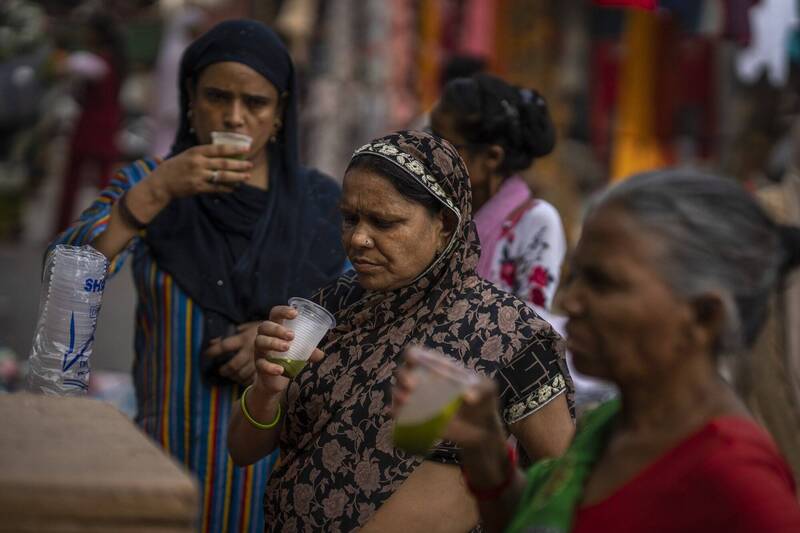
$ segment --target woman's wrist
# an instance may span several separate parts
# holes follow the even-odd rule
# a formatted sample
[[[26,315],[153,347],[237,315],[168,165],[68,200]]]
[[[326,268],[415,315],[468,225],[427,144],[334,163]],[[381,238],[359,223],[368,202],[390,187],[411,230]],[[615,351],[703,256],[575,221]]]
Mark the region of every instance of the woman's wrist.
[[[271,393],[260,388],[257,383],[248,387],[245,402],[245,406],[249,415],[256,420],[263,422],[269,422],[276,418],[279,409],[283,394],[279,394]]]
[[[128,190],[119,198],[117,207],[120,211],[120,216],[127,225],[137,230],[141,229],[151,222],[171,201],[171,197],[161,184],[161,179],[152,174]]]
[[[163,176],[156,170],[152,173],[137,186],[143,187],[143,191],[146,195],[146,201],[156,207],[159,211],[167,206],[172,201],[172,194]]]
[[[462,467],[465,477],[469,480],[470,489],[492,489],[504,483],[508,478],[510,457],[508,441],[499,435],[495,435],[482,441],[479,446],[462,448],[461,453]]]
[[[282,412],[280,401],[279,400],[275,406],[275,413],[270,420],[255,418],[251,413],[251,408],[248,404],[248,393],[253,389],[253,385],[251,384],[244,389],[240,398],[240,401],[242,413],[251,426],[259,430],[268,430],[275,429],[280,421]],[[265,413],[268,410],[264,409]]]
[[[469,473],[466,468],[462,469],[464,480],[467,488],[474,498],[480,502],[492,502],[501,497],[514,483],[517,473],[517,456],[515,447],[509,443],[505,443],[505,460],[500,473],[496,468],[482,469],[474,469]],[[495,467],[499,466],[502,462],[489,460],[489,464]],[[484,477],[476,476],[476,472],[482,473]],[[491,472],[487,477],[487,472]]]

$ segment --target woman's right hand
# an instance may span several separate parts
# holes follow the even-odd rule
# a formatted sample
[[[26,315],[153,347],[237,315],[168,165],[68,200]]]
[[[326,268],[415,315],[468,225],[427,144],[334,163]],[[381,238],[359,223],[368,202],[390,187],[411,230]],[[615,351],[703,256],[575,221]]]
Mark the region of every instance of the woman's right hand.
[[[294,332],[286,328],[282,325],[284,321],[296,318],[298,310],[289,306],[274,306],[270,312],[269,319],[258,326],[258,333],[255,339],[255,364],[256,372],[253,390],[267,397],[271,397],[282,393],[288,386],[290,379],[284,375],[284,367],[268,361],[267,357],[272,352],[288,352],[290,342],[294,339]],[[320,361],[325,354],[316,347],[309,360],[313,362]]]
[[[229,145],[214,145],[208,144],[195,146],[171,158],[165,160],[149,175],[152,181],[168,200],[204,193],[218,193],[231,192],[239,185],[249,180],[253,165],[250,161],[235,159],[248,151],[241,147]]]

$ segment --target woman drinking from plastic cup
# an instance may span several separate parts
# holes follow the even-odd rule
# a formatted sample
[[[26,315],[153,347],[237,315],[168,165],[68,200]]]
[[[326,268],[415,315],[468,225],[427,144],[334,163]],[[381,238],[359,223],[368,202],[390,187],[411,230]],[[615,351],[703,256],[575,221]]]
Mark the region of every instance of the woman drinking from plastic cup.
[[[313,300],[331,313],[337,323],[316,348],[311,362],[290,381],[282,367],[268,361],[291,347],[296,335],[283,323],[298,316],[291,306],[275,306],[255,337],[257,378],[233,415],[229,435],[230,452],[238,464],[250,464],[280,447],[282,460],[271,476],[265,499],[268,531],[447,531],[467,531],[476,525],[478,516],[461,482],[457,449],[452,443],[440,443],[423,459],[394,446],[390,393],[393,374],[403,351],[410,343],[433,348],[479,374],[495,378],[502,388],[501,416],[533,458],[561,454],[573,431],[567,396],[570,389],[560,337],[519,299],[501,291],[475,273],[480,248],[471,214],[470,186],[463,160],[448,142],[423,132],[399,132],[378,139],[356,150],[343,179],[342,242],[355,269],[315,295]]]
[[[147,433],[199,477],[201,498],[200,531],[261,531],[263,523],[261,498],[275,455],[247,469],[234,468],[225,445],[225,433],[232,404],[254,377],[253,343],[258,322],[268,316],[269,309],[291,296],[307,296],[339,275],[345,260],[338,234],[338,186],[331,179],[298,164],[297,97],[293,65],[286,48],[272,31],[256,21],[234,20],[218,24],[186,49],[180,67],[181,123],[170,155],[166,159],[146,158],[124,168],[80,219],[60,237],[56,243],[91,244],[112,260],[112,273],[132,254],[137,298],[134,379],[138,404],[137,421]],[[237,142],[218,143],[225,135]]]
[[[589,210],[561,302],[568,315],[568,344],[578,371],[617,383],[621,396],[584,415],[570,449],[560,458],[538,462],[524,476],[515,468],[496,409],[495,385],[487,381],[466,392],[462,407],[445,433],[461,445],[466,483],[478,500],[482,521],[490,531],[573,533],[706,533],[710,532],[785,533],[800,531],[800,512],[791,473],[768,434],[760,428],[717,370],[719,358],[744,349],[753,344],[763,323],[772,291],[800,264],[800,229],[776,225],[745,190],[730,180],[682,171],[668,171],[636,176],[606,192]],[[395,398],[401,409],[416,388],[406,368],[399,373]]]

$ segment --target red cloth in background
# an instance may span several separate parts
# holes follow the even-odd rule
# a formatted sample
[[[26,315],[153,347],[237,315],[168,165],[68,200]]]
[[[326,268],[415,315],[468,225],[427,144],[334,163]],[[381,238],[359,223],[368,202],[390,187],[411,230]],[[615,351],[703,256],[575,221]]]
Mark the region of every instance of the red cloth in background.
[[[609,160],[611,145],[612,128],[617,101],[620,68],[619,45],[611,40],[595,40],[591,48],[591,67],[590,77],[591,81],[589,121],[590,140],[598,159],[605,164]]]
[[[722,32],[722,37],[730,40],[741,46],[749,46],[752,36],[750,22],[749,10],[760,2],[760,0],[723,0],[723,10],[724,16]]]
[[[675,533],[709,533],[714,532],[737,533],[800,533],[800,510],[791,473],[770,437],[753,421],[738,417],[722,417],[712,421],[647,467],[603,502],[583,507],[578,511],[572,533]]]
[[[593,0],[594,3],[603,7],[632,7],[653,10],[657,7],[657,0]]]
[[[715,41],[704,36],[691,34],[681,30],[678,20],[669,12],[662,10],[659,14],[655,76],[656,80],[654,135],[662,143],[665,153],[671,162],[676,155],[691,156],[691,160],[678,159],[679,164],[714,157],[718,139],[717,94],[715,54]],[[612,146],[612,129],[619,105],[620,77],[622,45],[612,38],[595,38],[590,52],[591,86],[589,93],[589,122],[590,140],[599,161],[608,162]],[[691,155],[683,149],[678,155],[675,142],[679,136],[686,136],[693,142]]]
[[[119,152],[116,143],[116,134],[122,122],[123,112],[119,97],[122,81],[120,76],[113,62],[108,54],[97,54],[106,64],[108,71],[101,79],[88,81],[80,98],[81,112],[72,136],[71,147],[85,155],[116,161],[119,156]]]
[[[109,54],[97,54],[106,64],[108,71],[101,79],[88,81],[80,98],[81,112],[70,140],[70,151],[63,178],[58,210],[53,234],[58,234],[72,222],[78,190],[81,184],[83,174],[87,169],[94,173],[97,187],[101,189],[108,185],[115,164],[120,156],[116,143],[117,132],[122,122],[123,110],[119,98],[122,80]]]

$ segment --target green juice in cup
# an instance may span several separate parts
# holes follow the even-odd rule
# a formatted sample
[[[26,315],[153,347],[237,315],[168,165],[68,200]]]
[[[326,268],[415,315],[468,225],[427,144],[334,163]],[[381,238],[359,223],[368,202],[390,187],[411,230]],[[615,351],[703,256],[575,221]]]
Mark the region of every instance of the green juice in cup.
[[[288,377],[293,378],[306,366],[307,362],[306,360],[298,360],[283,358],[267,357],[267,360],[272,363],[279,365],[284,368],[284,374]]]
[[[393,434],[393,439],[396,446],[414,454],[425,455],[441,436],[450,420],[457,411],[461,404],[461,397],[457,397],[449,403],[437,414],[430,418],[418,422],[396,423]]]
[[[477,376],[458,362],[437,352],[416,346],[408,347],[409,358],[414,364],[412,372],[416,385],[410,396],[397,415],[393,433],[394,445],[413,454],[424,455],[439,440],[451,419],[460,407],[464,391],[470,386],[477,383]]]
[[[283,327],[293,332],[294,336],[290,343],[287,351],[271,351],[266,354],[266,358],[269,362],[280,365],[284,370],[284,375],[292,379],[299,374],[328,330],[334,327],[336,323],[334,317],[326,309],[311,301],[298,297],[292,297],[287,303],[297,311],[297,315],[294,319],[284,320]]]

